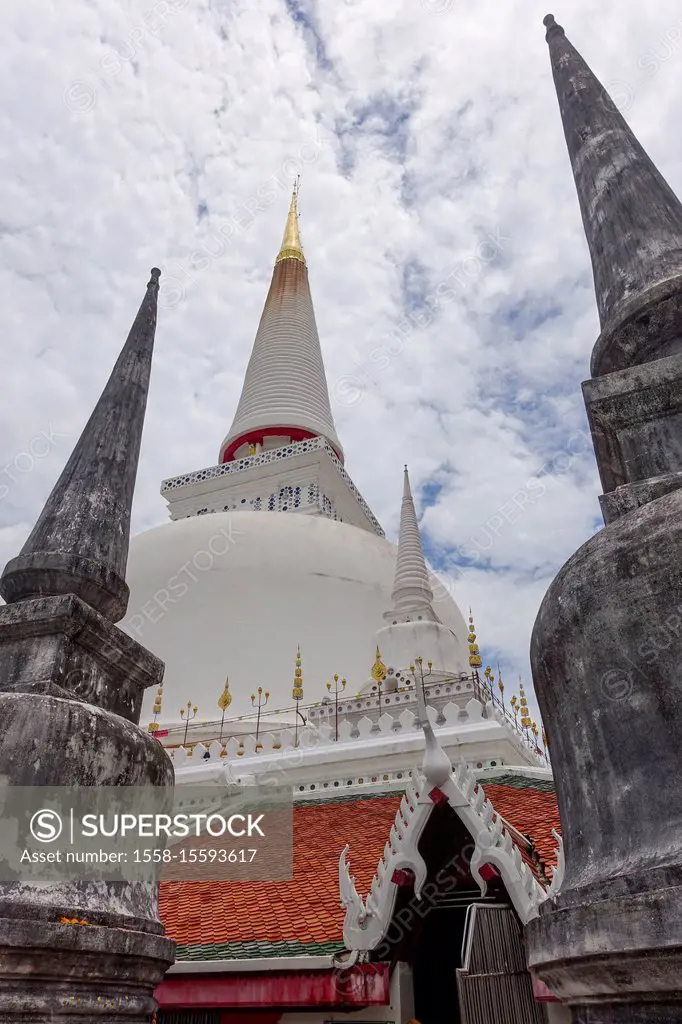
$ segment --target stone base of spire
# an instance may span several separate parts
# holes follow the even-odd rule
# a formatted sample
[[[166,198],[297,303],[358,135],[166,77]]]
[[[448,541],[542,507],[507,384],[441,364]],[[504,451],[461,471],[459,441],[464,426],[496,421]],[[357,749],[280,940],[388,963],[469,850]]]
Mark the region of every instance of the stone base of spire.
[[[682,976],[682,869],[676,868],[618,880],[619,895],[599,887],[570,891],[541,906],[540,915],[526,926],[525,938],[529,967],[561,1000],[572,1007],[574,1024],[674,1024],[682,1021],[682,992],[679,987]]]
[[[160,934],[133,930],[129,927],[80,926],[59,924],[55,921],[0,918],[0,1024],[51,1024],[72,1019],[80,1024],[147,1024],[157,1006],[152,993],[174,959],[174,943]]]
[[[557,996],[570,1004],[583,1024],[620,1024],[652,1020],[682,1021],[682,794],[678,780],[681,736],[679,661],[682,590],[679,567],[682,544],[682,490],[676,490],[621,517],[590,538],[562,568],[544,598],[534,628],[530,652],[536,696],[548,731],[566,854],[566,874],[558,896],[541,907],[540,916],[526,927],[529,965]],[[662,1017],[657,1008],[667,1003],[676,1008]]]
[[[162,681],[164,668],[162,662],[75,595],[68,594],[26,601],[0,607],[0,692],[42,693],[95,705],[135,723],[139,721],[145,689]]]
[[[682,452],[678,440],[682,424],[682,355],[678,354],[592,379],[583,384],[583,391],[604,491],[599,501],[606,524],[682,485]]]
[[[164,664],[72,594],[20,602],[0,609],[0,778],[11,786],[173,787],[173,765],[161,745],[136,724],[144,688],[162,680]],[[69,1020],[146,1024],[154,1008],[153,991],[174,959],[174,943],[164,937],[158,914],[158,887],[152,883],[112,883],[73,882],[42,884],[9,880],[0,884],[0,1024],[41,1024]],[[64,924],[61,918],[75,919],[88,924]]]

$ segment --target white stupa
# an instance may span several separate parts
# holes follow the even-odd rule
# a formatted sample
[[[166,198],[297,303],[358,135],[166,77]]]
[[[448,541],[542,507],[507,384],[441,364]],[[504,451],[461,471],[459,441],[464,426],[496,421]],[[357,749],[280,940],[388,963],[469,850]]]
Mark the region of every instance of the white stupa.
[[[269,693],[267,712],[290,708],[292,668],[299,643],[305,664],[307,700],[320,700],[334,672],[346,677],[349,694],[366,690],[377,643],[385,643],[389,668],[405,669],[416,652],[433,660],[435,671],[453,675],[467,670],[467,624],[454,601],[425,566],[411,494],[401,522],[401,561],[346,471],[333,419],[298,225],[297,198],[294,194],[234,421],[220,447],[218,465],[180,475],[161,484],[172,522],[132,538],[127,575],[131,596],[123,628],[166,662],[161,725],[179,721],[179,710],[191,702],[196,723],[220,719],[218,700],[229,675],[231,696],[230,718],[254,713],[251,696],[260,687]],[[154,693],[148,694],[142,721],[151,719]],[[432,590],[440,596],[434,613]]]

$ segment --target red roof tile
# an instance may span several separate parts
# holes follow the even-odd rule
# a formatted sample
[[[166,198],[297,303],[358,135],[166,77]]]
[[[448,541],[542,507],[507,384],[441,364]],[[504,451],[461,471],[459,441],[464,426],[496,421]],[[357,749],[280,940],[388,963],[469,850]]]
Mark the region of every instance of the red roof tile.
[[[166,882],[161,885],[160,910],[168,934],[180,944],[180,958],[186,958],[187,948],[220,944],[256,943],[260,944],[291,943],[313,945],[341,941],[344,912],[340,905],[338,883],[338,856],[347,842],[351,844],[351,866],[359,893],[368,891],[402,796],[397,794],[294,806],[294,879],[282,882]],[[554,863],[555,842],[550,829],[560,827],[554,793],[535,788],[525,779],[522,786],[491,782],[483,787],[496,810],[519,831],[532,837],[546,864]]]
[[[338,862],[340,853],[347,842],[352,844],[354,873],[360,893],[369,888],[399,805],[401,794],[366,799],[326,802],[296,806],[294,810],[294,879],[282,882],[168,882],[161,885],[161,915],[169,935],[182,945],[193,945],[244,941],[317,943],[341,939],[344,912],[340,905],[338,882]]]
[[[553,829],[560,833],[561,828],[555,794],[538,790],[530,787],[522,789],[487,781],[484,786],[485,793],[497,812],[519,831],[533,840],[543,860],[549,865],[554,864],[556,860],[554,853],[557,843],[552,834]]]

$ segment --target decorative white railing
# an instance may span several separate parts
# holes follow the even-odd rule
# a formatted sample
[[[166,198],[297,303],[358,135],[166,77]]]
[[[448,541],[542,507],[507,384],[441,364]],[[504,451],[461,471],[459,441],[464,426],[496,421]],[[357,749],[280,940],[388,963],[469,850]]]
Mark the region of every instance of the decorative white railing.
[[[358,741],[365,742],[372,738],[415,734],[419,728],[417,717],[411,709],[405,707],[399,714],[392,714],[386,711],[375,721],[365,716],[354,723],[346,719],[339,721],[338,732],[333,724],[307,725],[297,730],[289,728],[230,738],[226,741],[215,740],[167,748],[177,769],[190,762],[194,766],[202,762],[221,761],[265,754],[269,756],[297,749],[308,749]],[[473,697],[464,708],[451,701],[439,709],[428,707],[428,714],[433,727],[438,731],[495,721],[500,724],[509,725],[502,713],[490,703],[485,707]],[[522,737],[510,729],[507,736],[527,757],[529,750]],[[530,751],[538,766],[546,766],[546,760]]]
[[[317,437],[287,445],[251,456],[166,479],[161,483],[161,493],[164,495],[178,488],[205,481],[250,470],[258,466],[275,462],[314,450],[324,450],[329,457],[334,467],[353,495],[378,535],[384,537],[384,532],[369,506],[358,490],[330,445],[323,437]]]

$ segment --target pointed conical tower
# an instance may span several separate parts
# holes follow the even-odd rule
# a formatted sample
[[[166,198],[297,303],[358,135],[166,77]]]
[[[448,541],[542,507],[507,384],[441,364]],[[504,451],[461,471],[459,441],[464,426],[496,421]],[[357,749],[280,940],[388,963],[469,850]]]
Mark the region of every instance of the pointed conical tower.
[[[396,673],[405,673],[418,656],[432,663],[431,681],[467,674],[467,651],[450,628],[441,623],[433,607],[434,597],[424,553],[407,467],[405,466],[403,480],[403,491],[397,556],[391,609],[384,614],[386,625],[376,633],[374,642],[377,652],[382,651],[381,664],[389,667],[384,686],[389,690],[397,686]],[[373,680],[363,689],[370,689],[377,684],[373,673]]]
[[[614,1024],[635,1021],[682,1022],[682,897],[682,790],[678,784],[682,730],[679,674],[682,538],[682,337],[680,258],[682,223],[679,203],[633,136],[620,114],[552,17],[545,19],[552,67],[594,269],[602,332],[593,353],[593,378],[582,387],[605,492],[600,499],[606,524],[565,563],[544,597],[532,632],[531,653],[534,687],[551,748],[565,855],[565,872],[536,918],[526,926],[525,944],[531,971],[571,1007],[575,1021]],[[522,701],[522,726],[537,733]]]
[[[156,323],[160,271],[153,268],[147,290],[127,340],[101,396],[37,522],[18,556],[8,563],[0,581],[0,592],[8,603],[39,596],[74,593],[115,623],[125,616],[129,594],[125,579],[132,503],[150,375]]]
[[[383,536],[383,530],[344,468],[342,448],[334,424],[298,223],[298,189],[294,190],[282,241],[232,426],[220,447],[219,465],[163,481],[161,491],[169,503],[171,518],[225,511],[299,512],[339,520]]]
[[[682,484],[682,451],[670,442],[670,425],[682,412],[682,383],[676,358],[682,351],[682,205],[648,156],[608,94],[550,14],[544,22],[561,117],[592,262],[601,333],[592,352],[592,380],[582,386],[604,492],[600,500],[604,517],[607,522]]]
[[[136,321],[101,397],[20,555],[10,562],[2,578],[2,591],[8,603],[0,607],[0,773],[7,792],[45,791],[62,817],[74,812],[75,793],[104,794],[107,808],[132,807],[136,792],[153,793],[160,811],[172,805],[173,767],[162,746],[138,725],[144,689],[155,686],[160,710],[164,664],[113,624],[126,611],[127,589],[124,581],[132,500],[148,387],[155,325],[159,270],[154,270]],[[145,1024],[156,1005],[152,993],[174,958],[174,942],[164,937],[158,914],[158,889],[153,872],[144,877],[79,863],[78,869],[23,873],[19,859],[13,865],[10,842],[0,884],[0,947],[4,982],[0,987],[0,1024],[53,1020],[126,1021]],[[63,920],[89,925],[84,943]]]
[[[392,596],[393,610],[386,615],[398,619],[404,616],[420,617],[435,621],[436,617],[432,607],[433,591],[430,584],[413,497],[411,491],[408,469],[405,465],[404,472],[403,491],[395,578]]]
[[[320,436],[326,438],[341,461],[344,455],[333,421],[324,367],[308,279],[308,273],[299,232],[298,213],[298,193],[294,189],[281,247],[276,259],[271,282],[249,362],[241,395],[233,422],[220,450],[220,463],[248,454],[250,446],[260,451],[269,439],[300,441]]]
[[[681,351],[680,318],[682,314],[682,205],[644,150],[609,95],[550,14],[544,22],[561,117],[592,262],[596,297],[602,332],[593,352],[592,375],[597,376]]]

